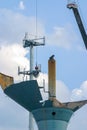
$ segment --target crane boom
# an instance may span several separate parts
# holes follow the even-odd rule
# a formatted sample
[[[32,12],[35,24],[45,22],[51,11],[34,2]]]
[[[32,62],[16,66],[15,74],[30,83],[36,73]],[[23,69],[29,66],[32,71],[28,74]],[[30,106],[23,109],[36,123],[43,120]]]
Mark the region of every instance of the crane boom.
[[[67,5],[67,8],[72,9],[75,17],[76,19],[76,21],[77,23],[81,34],[86,48],[87,50],[87,35],[82,21],[79,13],[77,5],[75,3],[71,3]]]

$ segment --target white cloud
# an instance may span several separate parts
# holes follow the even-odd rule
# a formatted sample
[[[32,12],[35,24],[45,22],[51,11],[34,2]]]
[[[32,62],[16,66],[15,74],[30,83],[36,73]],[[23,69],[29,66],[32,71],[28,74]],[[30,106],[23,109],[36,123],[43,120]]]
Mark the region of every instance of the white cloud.
[[[53,32],[49,34],[48,35],[48,39],[47,39],[49,44],[64,48],[69,49],[70,49],[75,46],[77,45],[75,45],[78,40],[78,38],[71,25],[67,25],[63,27],[55,27],[53,28]]]
[[[19,5],[19,9],[24,10],[25,8],[24,2],[22,1],[20,1]]]
[[[57,86],[56,91],[56,95],[58,100],[62,102],[66,102],[70,101],[70,95],[71,93],[69,89],[65,84],[63,81],[59,81],[58,79],[56,86]]]
[[[81,86],[80,88],[76,88],[72,91],[71,100],[83,100],[87,99],[87,81],[84,81]]]
[[[0,18],[1,16],[0,25],[0,44],[4,43],[5,44],[9,43],[10,44],[17,42],[18,43],[22,43],[22,39],[24,38],[24,33],[27,32],[30,34],[34,34],[33,35],[29,35],[29,38],[33,37],[34,38],[36,34],[36,29],[35,31],[36,25],[36,18],[34,17],[28,17],[23,15],[19,13],[14,13],[13,11],[5,9],[0,9]],[[52,33],[46,35],[46,43],[48,43],[48,45],[52,45],[64,48],[67,48],[68,49],[73,47],[77,45],[78,42],[78,38],[71,25],[67,25],[63,27],[53,27],[53,29]],[[41,37],[44,36],[45,36],[46,32],[45,33],[45,28],[42,21],[41,22],[39,18],[38,23],[37,35]]]
[[[69,123],[68,128],[67,130],[79,130],[77,129],[82,130],[86,130],[87,128],[87,121],[86,123],[87,119],[87,105],[84,106],[80,109],[74,113]]]
[[[18,66],[22,67],[22,68],[26,67],[26,69],[29,69],[29,62],[27,58],[24,56],[28,53],[27,52],[23,47],[18,44],[11,44],[13,45],[5,46],[7,47],[3,46],[1,47],[0,52],[1,57],[0,58],[0,72],[7,74],[14,77],[16,81],[17,80],[21,78],[18,76],[17,75],[18,72],[17,71]]]
[[[0,25],[0,44],[7,44],[7,43],[11,44],[16,42],[17,43],[22,43],[22,40],[24,37],[25,32],[28,32],[29,34],[33,34],[32,37],[35,38],[36,33],[35,28],[36,24],[35,19],[35,17],[28,17],[23,15],[19,13],[14,13],[13,11],[5,9],[0,9],[0,18],[1,16]],[[37,35],[39,36],[43,36],[45,33],[44,27],[43,25],[39,20],[38,23],[38,31]],[[29,35],[29,38],[31,38],[31,35]]]
[[[0,130],[23,130],[28,128],[28,121],[29,115],[28,111],[27,111],[19,105],[13,101],[5,95],[3,93],[0,87]]]

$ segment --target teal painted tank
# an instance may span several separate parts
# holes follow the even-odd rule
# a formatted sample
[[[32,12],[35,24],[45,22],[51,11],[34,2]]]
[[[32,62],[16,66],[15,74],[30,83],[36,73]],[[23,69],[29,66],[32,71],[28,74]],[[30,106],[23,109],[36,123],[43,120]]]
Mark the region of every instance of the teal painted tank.
[[[40,101],[44,100],[42,98],[41,92],[40,94],[40,89],[36,80],[31,80],[29,81],[24,81],[19,83],[13,84],[9,86],[4,89],[4,93],[10,97],[12,99],[22,106],[30,112],[32,113],[35,120],[37,124],[38,128],[38,130],[67,130],[67,127],[70,119],[74,112],[87,103],[87,100],[75,102],[60,103],[60,102],[56,100],[52,101],[53,100],[47,100],[43,102]]]
[[[46,107],[44,108],[35,110],[32,112],[36,121],[37,125],[39,129],[40,130],[66,130],[68,125],[68,123],[73,113],[73,111],[68,109],[60,108],[48,107],[48,108]]]
[[[45,101],[41,102],[43,100],[42,97],[41,92],[40,94],[40,89],[36,80],[32,80],[30,81],[24,81],[20,83],[14,84],[7,87],[4,91],[4,93],[10,97],[12,99],[22,106],[30,112],[32,113],[35,120],[37,124],[38,128],[38,130],[67,130],[67,127],[70,119],[74,112],[80,108],[82,106],[87,103],[87,100],[84,101],[74,102],[61,103],[56,100],[56,105],[53,105],[53,101],[49,100],[49,99]]]

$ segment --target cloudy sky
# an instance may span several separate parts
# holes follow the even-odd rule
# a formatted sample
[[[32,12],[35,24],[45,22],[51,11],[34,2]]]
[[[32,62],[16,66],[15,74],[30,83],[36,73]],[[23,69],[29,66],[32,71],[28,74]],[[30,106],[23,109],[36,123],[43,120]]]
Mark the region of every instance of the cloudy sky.
[[[38,47],[37,49],[37,59],[38,64],[41,64],[42,71],[41,76],[38,80],[42,82],[44,77],[47,85],[47,77],[48,69],[47,71],[49,57],[53,54],[55,55],[57,70],[56,69],[57,75],[56,73],[57,83],[57,98],[62,102],[82,100],[87,99],[87,69],[86,71],[87,65],[87,52],[84,45],[83,41],[76,23],[72,10],[66,9],[67,1],[61,0],[62,1],[54,0],[37,0],[37,10],[36,7],[36,0],[0,0],[0,72],[7,74],[14,77],[16,83],[17,82],[23,80],[23,76],[17,76],[17,67],[20,66],[22,70],[24,68],[29,69],[29,55],[28,50],[23,48],[23,39],[26,31],[28,33],[30,38],[35,38],[35,36],[41,37],[45,36],[46,40],[46,45],[43,47]],[[28,121],[28,117],[29,113],[23,108],[17,104],[5,95],[0,87],[0,130],[28,130],[29,125]],[[86,122],[87,118],[87,105],[86,105],[76,112],[71,119],[67,130],[87,130],[87,124]],[[80,13],[84,23],[85,29],[87,29],[87,25],[85,21],[87,21],[87,9],[86,4],[87,6],[87,1],[85,0],[84,1],[76,0],[79,7]],[[37,20],[36,17],[36,9],[37,11]],[[36,126],[33,128],[36,130]],[[36,55],[36,50],[35,48],[35,53]],[[34,55],[35,59],[36,56]]]

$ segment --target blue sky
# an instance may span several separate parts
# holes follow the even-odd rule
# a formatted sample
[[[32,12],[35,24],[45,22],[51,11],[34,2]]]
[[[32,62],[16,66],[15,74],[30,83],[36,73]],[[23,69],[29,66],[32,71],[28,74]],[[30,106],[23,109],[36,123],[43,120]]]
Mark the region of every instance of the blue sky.
[[[38,60],[38,64],[41,64],[43,73],[45,73],[46,77],[45,76],[46,80],[48,70],[47,69],[48,65],[47,64],[49,57],[53,54],[55,55],[57,70],[57,80],[59,85],[60,83],[60,90],[61,88],[65,89],[59,92],[61,92],[58,98],[60,98],[61,101],[65,101],[63,97],[62,98],[63,94],[67,95],[68,99],[76,100],[87,99],[87,52],[86,50],[81,36],[74,16],[72,12],[72,10],[67,9],[66,4],[67,6],[67,0],[60,0],[62,1],[54,0],[37,0],[37,35],[42,37],[45,36],[46,40],[46,45],[43,47],[38,47],[37,50]],[[30,33],[28,34],[36,35],[36,0],[1,0],[0,3],[0,56],[1,54],[0,61],[0,72],[1,72],[14,76],[15,80],[17,80],[22,79],[17,76],[17,66],[25,67],[28,68],[28,55],[27,50],[22,49],[22,41],[26,32]],[[87,1],[85,0],[84,1],[76,0],[77,3],[79,7],[80,12],[84,25],[87,31],[87,18],[86,14],[87,10],[86,4],[87,6]],[[13,104],[13,102],[9,102],[7,98],[5,101],[5,96],[1,93],[5,103],[8,102],[8,104]],[[82,130],[81,127],[78,128],[78,121],[76,126],[74,124],[75,128],[70,126],[70,130],[74,129],[79,128],[77,129]],[[82,110],[84,110],[84,116],[86,111],[87,107],[86,105]],[[80,111],[80,116],[79,121],[81,117],[82,119],[82,114]],[[21,108],[16,107],[16,109],[20,110]],[[73,120],[77,119],[76,115]],[[87,129],[87,125],[85,125],[85,129]],[[22,128],[21,127],[17,129],[19,130]],[[5,130],[5,127],[3,127],[3,130]],[[14,128],[12,129],[11,127],[11,130],[15,130]],[[26,118],[27,114],[25,114]],[[15,120],[16,116],[14,116]],[[31,37],[31,35],[28,36]],[[8,109],[11,110],[11,108]],[[8,129],[10,129],[9,126]],[[2,129],[1,127],[0,130]]]

